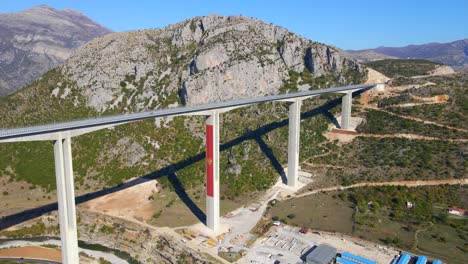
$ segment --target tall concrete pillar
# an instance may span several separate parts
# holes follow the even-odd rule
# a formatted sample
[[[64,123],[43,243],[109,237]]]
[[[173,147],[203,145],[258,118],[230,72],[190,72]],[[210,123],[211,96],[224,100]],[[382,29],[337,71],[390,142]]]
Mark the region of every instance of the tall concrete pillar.
[[[77,236],[76,215],[74,189],[73,174],[71,148],[71,138],[69,137],[62,138],[62,136],[59,132],[59,139],[55,141],[54,146],[55,168],[56,173],[57,195],[59,219],[62,247],[62,262],[69,264],[79,264],[78,245]]]
[[[288,166],[287,185],[292,187],[296,187],[298,183],[299,161],[299,156],[300,134],[300,119],[301,107],[302,101],[297,99],[293,102],[289,104],[289,123],[288,146]]]
[[[351,117],[352,97],[352,92],[347,92],[342,98],[342,108],[341,125],[341,129],[349,129]]]
[[[206,226],[213,230],[217,231],[219,224],[220,207],[219,186],[219,113],[214,111],[211,115],[207,116],[206,123]]]

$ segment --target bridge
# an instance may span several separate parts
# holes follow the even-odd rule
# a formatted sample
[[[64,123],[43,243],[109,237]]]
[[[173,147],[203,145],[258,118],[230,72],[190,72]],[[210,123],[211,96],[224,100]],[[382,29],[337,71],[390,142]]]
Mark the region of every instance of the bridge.
[[[370,89],[379,86],[384,86],[384,83],[376,83],[345,86],[293,93],[252,98],[230,101],[183,107],[109,116],[97,118],[25,127],[0,130],[0,143],[34,141],[54,141],[54,153],[58,208],[62,250],[62,262],[73,264],[79,264],[76,216],[71,139],[74,137],[99,130],[124,124],[152,118],[191,115],[202,115],[206,117],[206,226],[214,231],[218,230],[220,220],[219,165],[219,115],[234,109],[255,104],[278,101],[289,102],[288,159],[288,168],[286,182],[288,186],[294,187],[298,186],[299,158],[300,118],[302,101],[322,94],[333,93],[343,93],[342,102],[341,129],[348,129],[350,124],[353,92]]]

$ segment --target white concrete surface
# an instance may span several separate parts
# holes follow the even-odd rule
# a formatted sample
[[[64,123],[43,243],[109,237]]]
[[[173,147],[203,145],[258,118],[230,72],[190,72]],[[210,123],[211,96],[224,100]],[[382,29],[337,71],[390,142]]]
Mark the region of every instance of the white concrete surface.
[[[340,123],[341,129],[349,129],[350,121],[351,117],[352,97],[352,92],[347,92],[342,98],[342,106],[341,125]]]
[[[290,103],[289,110],[289,123],[288,146],[288,166],[287,181],[287,185],[292,187],[296,187],[298,183],[299,160],[300,132],[300,123],[301,107],[302,101],[298,99],[294,102]]]
[[[76,216],[73,174],[71,150],[71,138],[69,137],[62,139],[59,133],[59,139],[55,141],[54,146],[55,168],[56,173],[57,193],[59,220],[62,245],[62,259],[64,263],[71,264],[79,264]]]

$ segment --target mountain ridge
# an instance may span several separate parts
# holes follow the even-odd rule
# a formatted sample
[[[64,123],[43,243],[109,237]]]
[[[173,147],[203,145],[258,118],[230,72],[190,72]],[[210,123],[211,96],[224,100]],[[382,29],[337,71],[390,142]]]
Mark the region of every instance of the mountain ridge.
[[[434,42],[417,45],[409,45],[401,47],[387,47],[383,46],[372,49],[356,50],[348,50],[346,51],[349,56],[359,61],[364,62],[386,59],[396,58],[407,59],[426,59],[431,61],[445,64],[449,66],[453,66],[459,69],[468,68],[468,39],[463,39],[450,42]],[[369,53],[374,51],[374,55]]]
[[[80,12],[69,9],[58,10],[46,5],[40,5],[15,13],[0,13],[0,96],[10,94],[25,86],[45,72],[57,66],[70,56],[71,52],[78,47],[90,40],[103,35],[110,33],[109,29],[103,27],[90,19]]]

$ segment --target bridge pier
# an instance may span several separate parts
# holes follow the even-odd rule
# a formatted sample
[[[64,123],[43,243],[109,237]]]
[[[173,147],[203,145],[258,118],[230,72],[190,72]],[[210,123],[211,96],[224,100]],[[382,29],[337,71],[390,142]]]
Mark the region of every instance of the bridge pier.
[[[215,111],[206,117],[206,223],[207,227],[216,232],[219,226],[220,210],[219,183],[219,112]]]
[[[340,128],[343,129],[349,129],[351,117],[352,97],[352,91],[348,92],[346,92],[342,98],[342,107],[341,124]]]
[[[74,186],[72,161],[71,144],[71,138],[69,135],[63,137],[62,133],[58,133],[58,138],[54,143],[54,153],[57,191],[58,209],[62,248],[62,262],[69,264],[79,264],[77,232]]]
[[[289,108],[289,122],[288,145],[288,164],[287,185],[293,187],[297,187],[298,182],[299,164],[299,157],[300,135],[300,120],[302,100],[296,99],[290,103]]]

